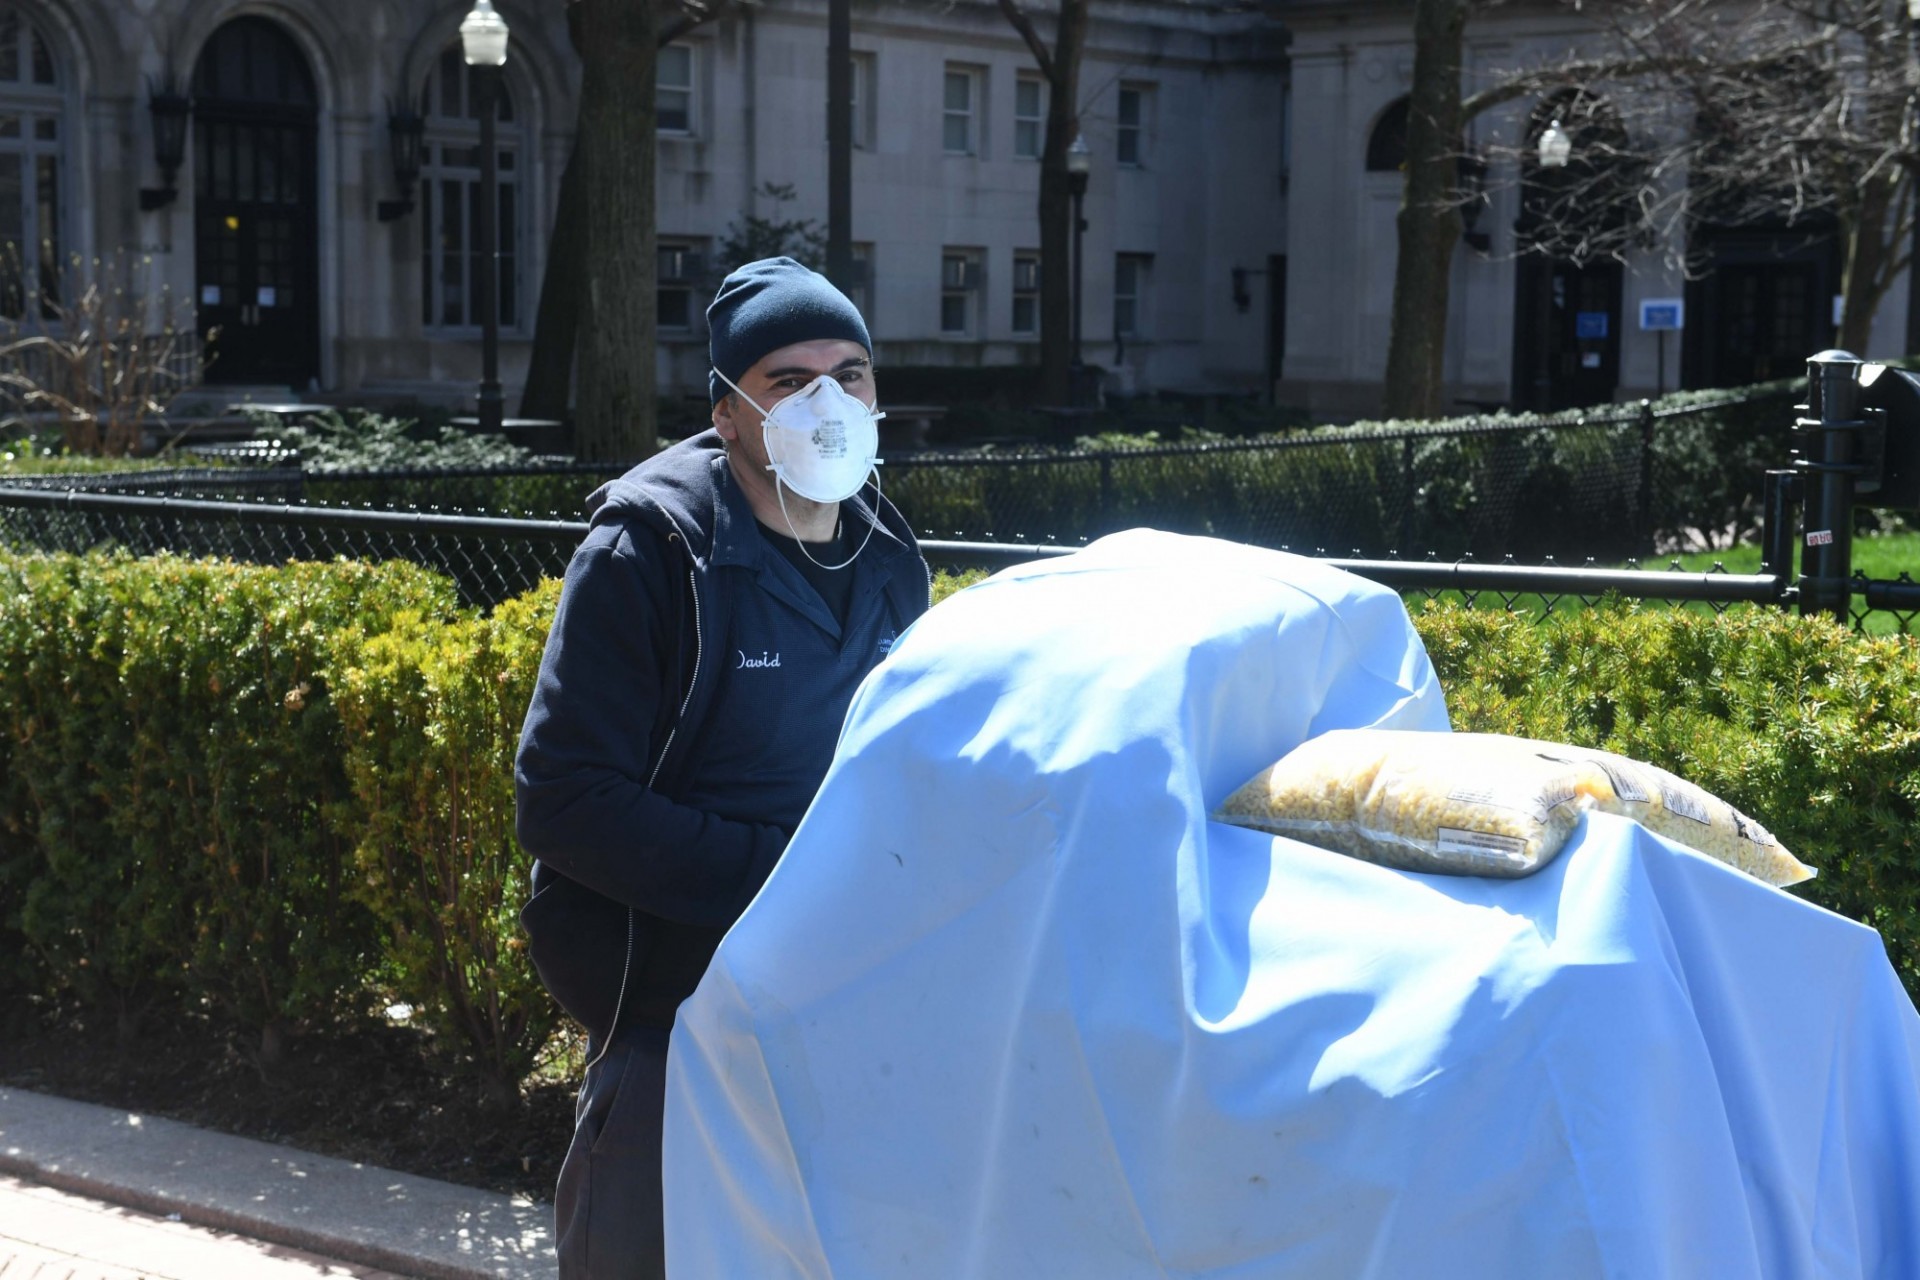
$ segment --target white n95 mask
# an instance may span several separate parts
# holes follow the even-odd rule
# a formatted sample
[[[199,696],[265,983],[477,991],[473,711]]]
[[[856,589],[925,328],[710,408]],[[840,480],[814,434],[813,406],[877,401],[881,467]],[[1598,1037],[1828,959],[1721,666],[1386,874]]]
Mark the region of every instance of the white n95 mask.
[[[721,373],[722,380],[763,415],[765,445],[771,470],[777,481],[801,496],[822,504],[838,503],[856,494],[878,462],[877,421],[883,416],[846,391],[833,376],[823,374],[812,383],[778,402],[770,411],[763,409]]]

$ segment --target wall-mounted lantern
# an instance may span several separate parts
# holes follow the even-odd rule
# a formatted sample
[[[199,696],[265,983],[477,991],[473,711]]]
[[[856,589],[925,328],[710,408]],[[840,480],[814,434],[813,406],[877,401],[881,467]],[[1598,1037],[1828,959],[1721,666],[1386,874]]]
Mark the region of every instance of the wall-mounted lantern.
[[[1559,120],[1554,118],[1540,136],[1537,145],[1537,158],[1542,167],[1552,169],[1565,168],[1570,161],[1572,150],[1572,140],[1562,128]]]
[[[422,153],[425,124],[423,117],[407,105],[395,109],[390,102],[388,125],[391,161],[396,185],[400,194],[398,199],[378,202],[377,213],[380,222],[392,221],[411,213],[415,207],[413,192],[422,168]]]
[[[174,177],[183,163],[187,128],[191,110],[191,100],[177,91],[170,78],[163,87],[156,87],[149,81],[149,107],[152,120],[155,160],[162,173],[163,183],[160,188],[141,188],[139,205],[143,211],[153,211],[171,204],[178,196]]]

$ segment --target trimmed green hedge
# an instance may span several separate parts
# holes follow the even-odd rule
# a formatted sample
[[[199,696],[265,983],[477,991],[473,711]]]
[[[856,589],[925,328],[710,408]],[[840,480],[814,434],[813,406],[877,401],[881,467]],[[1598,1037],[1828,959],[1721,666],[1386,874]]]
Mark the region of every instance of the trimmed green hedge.
[[[449,583],[413,566],[346,563],[265,568],[162,558],[31,556],[0,561],[0,884],[10,888],[0,929],[15,936],[0,943],[15,978],[31,977],[114,1013],[122,1029],[181,1002],[206,1002],[259,1029],[270,1057],[289,1025],[334,1013],[378,947],[378,921],[350,902],[346,875],[350,833],[360,826],[344,767],[345,736],[329,695],[339,633],[409,608],[447,615],[454,607]]]
[[[1510,733],[1596,747],[1655,763],[1709,789],[1761,821],[1820,876],[1795,892],[1879,930],[1904,983],[1920,999],[1920,642],[1910,637],[1863,637],[1827,620],[1756,607],[1738,608],[1718,616],[1664,607],[1617,604],[1531,622],[1523,615],[1433,604],[1415,618],[1446,692],[1456,730]]]
[[[0,997],[62,994],[111,1015],[131,1034],[141,1019],[211,1006],[258,1030],[268,1059],[289,1031],[402,1001],[501,1096],[527,1075],[559,1016],[532,973],[516,923],[529,863],[512,836],[511,758],[558,590],[553,581],[488,613],[460,608],[448,580],[408,565],[294,564],[271,568],[206,560],[0,555]],[[1920,642],[1861,638],[1823,621],[1753,608],[1717,615],[1618,605],[1533,621],[1507,614],[1430,605],[1415,616],[1448,694],[1455,726],[1587,743],[1658,763],[1707,786],[1765,822],[1821,873],[1805,896],[1878,928],[1909,988],[1920,990],[1920,691]],[[937,598],[982,575],[939,579]]]

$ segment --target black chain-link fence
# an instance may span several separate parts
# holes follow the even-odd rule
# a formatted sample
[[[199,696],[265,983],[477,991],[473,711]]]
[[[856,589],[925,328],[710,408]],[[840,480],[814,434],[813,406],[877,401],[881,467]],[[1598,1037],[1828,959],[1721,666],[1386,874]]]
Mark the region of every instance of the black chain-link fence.
[[[1787,461],[1791,392],[1658,406],[1647,403],[1545,417],[1491,418],[1390,429],[1326,429],[1278,438],[1090,450],[900,454],[880,466],[883,488],[917,530],[937,539],[1074,544],[1128,527],[1147,526],[1276,546],[1336,552],[1620,559],[1692,546],[1722,545],[1757,524],[1761,474]],[[86,476],[38,483],[96,491],[546,519],[579,518],[583,496],[623,467],[547,461],[511,468],[410,471],[300,471],[296,457],[253,451],[230,454],[228,467]]]
[[[491,606],[530,589],[546,576],[560,576],[587,527],[581,523],[316,507],[263,502],[242,503],[39,488],[0,488],[0,550],[85,552],[121,550],[140,556],[163,552],[266,564],[342,557],[370,561],[404,560],[445,572],[455,581],[464,602]]]
[[[108,493],[41,487],[0,486],[0,549],[18,551],[169,553],[260,563],[328,559],[406,560],[449,574],[468,604],[493,605],[531,588],[544,576],[559,576],[588,527],[582,522],[514,519],[425,512],[382,511]],[[1412,594],[1430,596],[1452,593],[1473,601],[1483,595],[1507,608],[1593,602],[1609,592],[1644,598],[1705,601],[1719,608],[1736,601],[1771,601],[1784,584],[1773,575],[1529,567],[1461,561],[1368,561],[1336,558],[1332,563]],[[921,543],[930,563],[947,568],[997,568],[1035,558],[1068,554],[1073,547],[928,539]]]
[[[1314,553],[1413,594],[1450,594],[1545,610],[1611,593],[1679,601],[1779,603],[1789,595],[1789,564],[1751,575],[1594,569],[1728,536],[1759,524],[1761,472],[1788,459],[1789,394],[1656,408],[1646,403],[1588,414],[1136,449],[895,457],[882,467],[888,493],[918,530],[935,565],[991,567],[1064,550],[1111,531],[1144,525]],[[0,547],[80,551],[113,547],[266,562],[315,558],[408,559],[449,573],[469,602],[493,604],[560,572],[586,528],[578,519],[584,496],[622,468],[560,461],[509,469],[303,472],[296,456],[244,445],[207,467],[0,479]],[[1855,589],[1856,610],[1907,607],[1908,592],[1862,581]]]

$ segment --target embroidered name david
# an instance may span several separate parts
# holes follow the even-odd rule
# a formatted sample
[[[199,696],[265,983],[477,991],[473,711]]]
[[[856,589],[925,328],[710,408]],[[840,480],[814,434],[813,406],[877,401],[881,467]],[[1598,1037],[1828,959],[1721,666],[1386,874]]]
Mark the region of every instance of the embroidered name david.
[[[753,668],[777,668],[781,666],[780,655],[776,652],[770,654],[765,651],[757,658],[747,656],[744,651],[737,651],[736,669]]]

